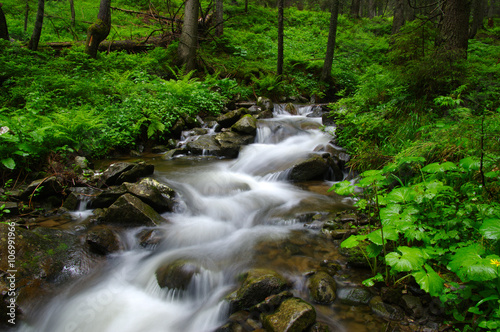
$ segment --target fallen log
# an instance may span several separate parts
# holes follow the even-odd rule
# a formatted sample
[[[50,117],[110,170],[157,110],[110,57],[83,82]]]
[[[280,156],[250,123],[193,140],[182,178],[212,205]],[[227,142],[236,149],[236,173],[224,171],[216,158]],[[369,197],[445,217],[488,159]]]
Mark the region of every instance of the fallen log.
[[[151,39],[146,42],[127,40],[110,41],[106,40],[100,43],[98,50],[102,52],[105,51],[111,52],[112,51],[126,51],[130,53],[145,52],[153,49],[158,46],[164,46],[160,39]],[[84,45],[83,41],[79,42],[50,42],[40,46],[40,48],[48,48],[59,51],[63,49],[69,48],[80,45]]]

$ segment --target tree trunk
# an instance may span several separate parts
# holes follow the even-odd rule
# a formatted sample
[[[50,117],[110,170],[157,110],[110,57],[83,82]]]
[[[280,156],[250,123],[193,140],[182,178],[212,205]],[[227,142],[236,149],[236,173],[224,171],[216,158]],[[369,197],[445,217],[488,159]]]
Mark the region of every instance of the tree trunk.
[[[374,0],[369,0],[368,3],[368,16],[371,20],[372,19],[376,16],[376,1]]]
[[[43,24],[44,12],[44,6],[45,0],[38,0],[37,16],[36,17],[35,25],[31,38],[29,42],[28,47],[30,50],[35,51],[37,50],[41,34]]]
[[[5,16],[2,8],[2,4],[0,2],[0,39],[10,40],[9,39],[8,28]]]
[[[471,0],[447,0],[447,1],[444,7],[444,14],[438,44],[442,53],[450,53],[450,56],[454,58],[456,57],[463,58],[467,58],[468,38],[468,32]]]
[[[25,6],[25,10],[24,25],[24,30],[23,30],[26,34],[27,30],[28,22],[30,6],[29,8],[29,0],[26,0]]]
[[[218,37],[222,36],[223,32],[223,0],[216,0],[215,8],[216,12],[216,26],[215,33]]]
[[[393,21],[392,30],[391,34],[396,34],[404,24],[405,23],[404,8],[404,2],[407,0],[396,0],[394,8],[394,14]]]
[[[411,7],[410,2],[409,4],[408,0],[405,0],[404,3],[404,13],[405,21],[414,21],[416,17],[415,14],[415,9]]]
[[[278,0],[278,47],[277,70],[277,75],[281,76],[283,73],[284,51],[284,0]]]
[[[94,24],[89,27],[87,31],[87,35],[85,51],[91,58],[96,58],[99,44],[108,37],[111,27],[111,11],[110,7],[111,3],[111,0],[101,0],[97,19]]]
[[[333,60],[336,41],[336,34],[338,21],[339,5],[339,0],[331,0],[331,15],[330,19],[329,32],[326,52],[325,59],[321,75],[320,77],[321,81],[325,82],[331,79],[331,72]]]
[[[248,0],[245,0],[245,12],[248,12]]]
[[[469,37],[470,39],[474,38],[477,33],[477,32],[483,25],[483,21],[485,13],[486,1],[484,0],[473,0],[472,14],[473,18],[471,26],[469,32]]]
[[[352,0],[352,2],[350,10],[350,16],[355,19],[359,19],[360,17],[359,12],[360,14],[360,1],[362,0]]]
[[[198,16],[199,0],[187,0],[185,4],[184,21],[179,42],[178,53],[179,58],[182,64],[185,65],[186,73],[196,69],[196,58],[198,39]]]
[[[74,28],[75,27],[76,17],[74,4],[74,0],[69,0],[71,15],[71,24]]]

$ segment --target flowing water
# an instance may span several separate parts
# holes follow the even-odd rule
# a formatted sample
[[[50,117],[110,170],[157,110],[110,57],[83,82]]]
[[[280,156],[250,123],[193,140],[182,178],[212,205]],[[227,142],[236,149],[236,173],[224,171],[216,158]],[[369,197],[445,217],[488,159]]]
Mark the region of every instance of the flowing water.
[[[332,136],[319,130],[321,118],[306,117],[311,108],[299,108],[298,115],[291,116],[281,108],[276,108],[274,119],[260,120],[256,142],[243,148],[238,158],[233,160],[186,156],[167,161],[154,158],[148,161],[155,164],[155,178],[178,191],[178,202],[175,211],[163,215],[169,222],[158,228],[166,234],[163,243],[153,248],[141,248],[137,234],[145,228],[132,229],[121,235],[126,247],[124,251],[109,258],[104,267],[64,289],[42,308],[31,322],[22,327],[21,331],[72,332],[137,332],[148,331],[179,332],[197,332],[212,331],[226,322],[229,307],[224,298],[237,287],[237,275],[253,267],[267,267],[276,270],[293,282],[293,293],[310,302],[305,285],[305,275],[319,266],[322,259],[343,262],[333,242],[319,235],[319,231],[304,226],[303,220],[344,209],[352,204],[347,199],[326,193],[332,183],[326,180],[302,184],[292,184],[286,181],[288,168],[297,160],[304,158],[313,151],[318,151],[332,140]],[[382,325],[381,321],[369,313],[367,308],[334,305],[316,307],[319,320],[328,324],[332,331],[377,331]],[[155,273],[157,269],[180,259],[187,261],[199,268],[185,291],[159,288]],[[346,276],[345,272],[337,278],[340,285],[349,284],[355,276]]]

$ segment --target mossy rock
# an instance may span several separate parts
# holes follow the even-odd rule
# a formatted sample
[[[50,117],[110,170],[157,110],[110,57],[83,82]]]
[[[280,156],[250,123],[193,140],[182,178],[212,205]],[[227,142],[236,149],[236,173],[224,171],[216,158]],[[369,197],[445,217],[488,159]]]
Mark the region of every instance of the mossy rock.
[[[316,313],[313,306],[299,298],[294,297],[283,301],[279,308],[274,313],[267,315],[263,314],[261,317],[262,324],[267,331],[278,332],[300,332],[305,331],[316,322]]]
[[[156,276],[158,283],[161,288],[165,288],[181,290],[186,290],[191,282],[192,278],[195,274],[199,274],[201,269],[199,265],[193,262],[186,260],[178,260],[171,263],[165,265],[161,267],[156,270]]]
[[[257,119],[251,115],[250,114],[246,114],[238,120],[235,124],[231,126],[231,130],[239,133],[244,134],[255,135],[257,130]]]
[[[336,299],[336,295],[337,285],[335,281],[332,276],[327,273],[323,271],[319,271],[310,277],[308,281],[308,286],[309,292],[312,298],[316,303],[323,304],[330,304]]]

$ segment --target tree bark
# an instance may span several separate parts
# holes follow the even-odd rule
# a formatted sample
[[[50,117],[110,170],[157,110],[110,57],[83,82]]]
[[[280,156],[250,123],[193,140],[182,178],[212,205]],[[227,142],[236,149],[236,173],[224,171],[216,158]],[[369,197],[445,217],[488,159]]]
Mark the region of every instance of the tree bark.
[[[469,31],[469,37],[470,39],[474,38],[477,33],[477,32],[483,25],[483,21],[485,14],[486,0],[473,0],[472,11],[473,20]]]
[[[0,2],[0,39],[10,40],[9,39],[8,27],[7,24],[6,19],[2,8],[2,4]]]
[[[75,27],[76,17],[74,4],[74,0],[69,0],[71,16],[71,24],[74,28]]]
[[[278,0],[278,44],[277,67],[277,75],[281,76],[283,73],[284,51],[284,0]]]
[[[394,12],[392,30],[391,34],[396,34],[404,24],[405,23],[404,8],[404,2],[408,0],[396,0],[394,7]]]
[[[111,27],[111,0],[101,0],[97,19],[94,24],[89,27],[87,31],[87,35],[85,51],[91,58],[96,58],[99,44],[108,37]]]
[[[329,32],[326,52],[325,59],[321,75],[320,77],[321,81],[325,82],[331,79],[331,72],[333,60],[336,41],[336,35],[338,22],[339,4],[339,0],[331,0],[331,15],[330,19]]]
[[[44,11],[44,6],[45,0],[38,0],[37,16],[36,17],[35,26],[30,40],[28,46],[29,50],[36,51],[38,47],[38,45],[40,38],[43,25]]]
[[[178,47],[178,55],[181,62],[184,65],[187,72],[191,71],[196,69],[196,58],[198,39],[198,16],[199,0],[187,0],[185,4],[184,21]]]
[[[352,0],[351,7],[351,17],[357,19],[359,18],[359,11],[361,7],[361,0]]]
[[[376,16],[376,1],[374,0],[369,0],[368,3],[368,16],[371,20],[372,19]]]
[[[28,24],[29,12],[30,9],[29,4],[29,0],[25,0],[25,9],[24,26],[24,30],[23,30],[26,34]]]
[[[469,20],[470,12],[471,0],[447,0],[447,1],[444,7],[444,14],[438,43],[441,53],[449,53],[451,57],[467,58]]]
[[[216,26],[215,33],[218,37],[222,36],[223,32],[223,0],[216,0],[215,8],[216,10]]]
[[[245,12],[248,12],[248,0],[245,0]]]

